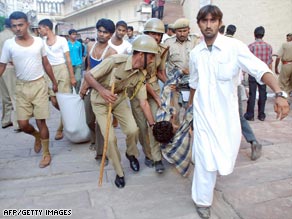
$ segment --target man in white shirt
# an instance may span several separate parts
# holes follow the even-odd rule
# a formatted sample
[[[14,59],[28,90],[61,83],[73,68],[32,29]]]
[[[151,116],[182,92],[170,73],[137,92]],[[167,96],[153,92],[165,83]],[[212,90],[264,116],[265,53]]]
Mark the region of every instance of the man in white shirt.
[[[6,64],[12,61],[15,67],[17,80],[16,85],[16,110],[19,127],[26,133],[35,136],[35,142],[34,149],[37,154],[43,147],[43,157],[38,167],[43,168],[50,164],[51,160],[49,149],[49,131],[45,121],[49,116],[48,86],[46,81],[44,78],[44,73],[46,72],[53,83],[53,91],[58,92],[57,84],[50,64],[47,58],[43,43],[41,38],[31,36],[28,31],[29,25],[26,13],[15,11],[9,17],[11,25],[11,29],[14,33],[15,37],[5,41],[0,60],[0,77],[6,69]],[[34,116],[39,130],[38,132],[29,122],[29,119]]]
[[[40,35],[44,37],[44,43],[45,49],[47,53],[47,57],[52,67],[54,75],[57,81],[58,85],[58,92],[65,93],[71,93],[71,85],[74,86],[76,85],[76,81],[70,57],[69,48],[67,41],[64,37],[58,36],[53,33],[53,23],[48,19],[43,19],[38,23],[39,27],[39,31]],[[56,94],[49,87],[49,94],[51,102],[56,109],[60,110],[56,97]],[[60,120],[60,124],[57,130],[55,137],[56,140],[59,140],[63,138],[63,127],[62,120]]]
[[[288,115],[289,111],[289,107],[285,92],[281,91],[279,86],[271,71],[266,64],[254,56],[249,50],[246,45],[238,40],[217,34],[220,26],[221,27],[223,14],[217,6],[212,5],[208,5],[201,8],[197,16],[197,23],[205,39],[193,49],[190,54],[190,76],[189,85],[191,89],[189,104],[193,104],[193,112],[194,140],[192,149],[193,155],[193,159],[196,164],[193,177],[192,192],[192,198],[196,205],[199,216],[204,219],[210,217],[210,207],[212,204],[214,187],[216,182],[217,172],[221,175],[228,175],[233,171],[241,140],[241,133],[240,122],[238,114],[237,89],[239,70],[240,69],[254,76],[259,83],[268,85],[276,94],[275,104],[274,109],[277,114],[277,118],[282,119]]]
[[[116,29],[114,34],[110,40],[108,42],[111,47],[116,50],[118,54],[131,54],[132,52],[132,45],[126,40],[124,40],[124,38],[127,33],[127,27],[128,27],[126,22],[121,20],[116,23]]]

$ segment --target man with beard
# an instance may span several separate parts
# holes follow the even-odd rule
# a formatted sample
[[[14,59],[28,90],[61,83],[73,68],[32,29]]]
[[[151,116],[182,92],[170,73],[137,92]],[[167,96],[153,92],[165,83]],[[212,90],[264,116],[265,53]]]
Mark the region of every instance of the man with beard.
[[[210,209],[213,199],[213,192],[216,182],[217,172],[221,175],[227,175],[232,173],[238,152],[241,140],[240,122],[238,114],[237,83],[238,85],[239,68],[255,77],[258,83],[267,84],[276,94],[274,109],[277,114],[277,119],[283,119],[289,114],[289,105],[287,99],[287,94],[281,90],[272,72],[265,63],[253,55],[245,44],[236,39],[224,36],[218,33],[220,27],[222,23],[223,14],[217,6],[211,5],[206,5],[199,10],[197,17],[197,23],[205,39],[190,52],[190,83],[191,91],[189,105],[193,104],[193,115],[194,137],[192,151],[195,164],[192,187],[192,198],[196,205],[197,212],[201,218],[206,219],[210,217]]]
[[[180,71],[182,76],[179,82],[176,86],[176,91],[174,94],[174,106],[177,112],[175,124],[179,126],[179,113],[182,106],[186,108],[187,100],[182,99],[182,91],[190,91],[189,84],[189,54],[192,49],[196,46],[199,41],[199,37],[190,33],[189,19],[184,18],[180,18],[175,21],[173,26],[176,36],[168,39],[165,41],[165,45],[169,47],[169,54],[167,60],[167,75],[169,79],[174,77],[172,69],[176,68]]]

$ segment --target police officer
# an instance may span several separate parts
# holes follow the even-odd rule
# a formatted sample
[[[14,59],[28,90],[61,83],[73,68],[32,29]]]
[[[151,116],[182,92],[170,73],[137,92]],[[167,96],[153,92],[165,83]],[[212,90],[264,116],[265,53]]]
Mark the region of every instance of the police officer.
[[[148,65],[153,62],[158,49],[157,43],[150,37],[146,35],[143,35],[136,38],[133,42],[133,55],[119,54],[111,56],[106,59],[99,65],[89,71],[85,75],[85,79],[89,85],[93,88],[91,95],[91,99],[92,107],[103,136],[106,134],[107,115],[108,111],[109,103],[112,103],[112,114],[117,118],[122,130],[126,135],[126,144],[127,142],[126,156],[129,160],[131,169],[136,172],[139,171],[139,164],[137,157],[139,156],[137,147],[138,135],[138,128],[132,114],[126,99],[127,88],[134,88],[133,96],[138,99],[141,107],[150,126],[154,126],[154,121],[147,99],[147,95],[145,83],[145,74],[143,70]],[[113,166],[116,172],[115,185],[119,188],[123,188],[125,185],[124,173],[121,164],[121,157],[117,146],[117,142],[113,126],[111,126],[109,130],[109,138],[107,156],[110,162]],[[115,87],[114,93],[110,92],[111,83],[114,83]]]
[[[181,95],[181,91],[189,91],[188,80],[189,82],[189,55],[190,51],[194,48],[199,41],[199,37],[196,35],[190,34],[189,20],[185,18],[180,18],[175,21],[173,27],[175,30],[176,37],[169,38],[165,41],[165,45],[169,47],[169,55],[167,59],[167,75],[170,79],[173,77],[172,73],[174,73],[173,69],[176,68],[183,75],[176,88],[177,92],[175,92],[174,99],[174,103],[177,113],[176,120],[176,124],[179,125],[179,115],[180,109],[182,105],[186,106],[188,100],[183,100]]]
[[[146,84],[147,94],[147,99],[149,103],[153,117],[155,118],[158,107],[160,107],[161,103],[160,96],[160,88],[158,83],[158,79],[164,82],[166,81],[165,62],[167,55],[168,48],[160,44],[165,29],[163,23],[160,19],[156,18],[150,18],[146,23],[144,29],[144,33],[152,37],[156,42],[158,46],[158,52],[155,57],[155,61],[147,66]],[[147,121],[139,104],[139,100],[135,98],[130,101],[133,114],[137,124],[139,128],[139,140],[144,152],[145,156],[145,165],[149,167],[155,166],[155,171],[161,174],[164,170],[164,167],[162,161],[160,146],[159,142],[156,141],[151,130],[148,129]]]

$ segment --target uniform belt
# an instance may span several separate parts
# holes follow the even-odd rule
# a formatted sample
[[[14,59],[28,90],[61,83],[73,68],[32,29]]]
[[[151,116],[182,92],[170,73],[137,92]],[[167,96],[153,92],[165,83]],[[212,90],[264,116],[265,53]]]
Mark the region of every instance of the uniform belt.
[[[292,64],[292,61],[283,61],[282,59],[282,64]]]
[[[151,77],[151,78],[146,80],[146,82],[150,84],[157,81],[159,79],[155,76]]]

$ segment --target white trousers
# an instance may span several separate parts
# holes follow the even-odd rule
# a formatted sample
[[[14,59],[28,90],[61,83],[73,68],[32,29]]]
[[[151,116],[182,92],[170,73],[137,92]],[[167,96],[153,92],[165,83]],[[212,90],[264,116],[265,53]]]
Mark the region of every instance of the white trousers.
[[[217,171],[207,171],[201,163],[199,159],[195,159],[195,165],[193,178],[192,185],[192,198],[196,205],[198,206],[205,207],[210,206],[212,205],[214,189],[216,182],[217,175]]]

